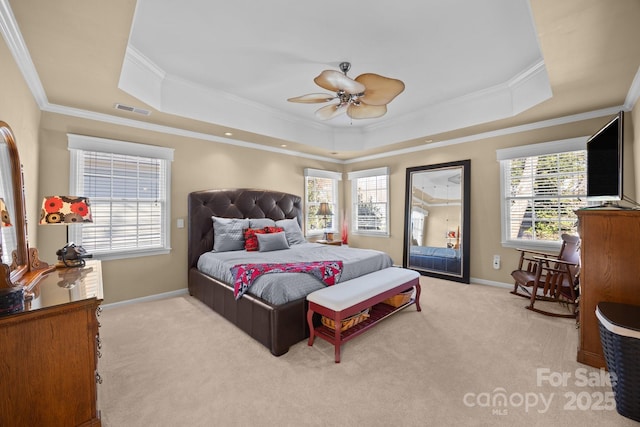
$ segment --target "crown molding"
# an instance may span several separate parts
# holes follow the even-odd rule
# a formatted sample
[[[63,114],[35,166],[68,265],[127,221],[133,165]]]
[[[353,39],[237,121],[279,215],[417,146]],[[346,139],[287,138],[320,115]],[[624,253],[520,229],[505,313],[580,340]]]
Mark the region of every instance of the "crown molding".
[[[349,164],[411,153],[428,150],[490,138],[513,134],[567,124],[615,114],[625,107],[619,106],[567,116],[502,129],[446,140],[436,142],[400,150],[390,151],[383,153],[355,158],[344,161],[344,164]]]
[[[322,156],[298,152],[275,147],[271,147],[250,142],[226,138],[204,133],[198,132],[172,127],[144,122],[136,120],[110,115],[48,103],[42,110],[48,112],[69,116],[112,124],[120,126],[124,126],[161,133],[208,141],[241,147],[271,152],[293,156],[335,163],[343,163],[344,161]]]
[[[639,67],[633,80],[630,88],[626,97],[624,105],[624,110],[629,111],[633,109],[637,102],[640,97],[640,67]]]
[[[347,160],[340,160],[323,156],[307,154],[275,147],[271,147],[249,142],[230,139],[192,131],[99,113],[49,103],[47,97],[9,4],[8,0],[0,0],[0,31],[37,104],[41,110],[64,115],[162,133],[271,152],[339,164],[349,164],[417,152],[494,137],[560,125],[614,114],[621,110],[630,111],[640,98],[640,67],[636,74],[625,100],[624,105],[517,126],[419,146],[405,149],[389,151],[381,154],[359,157]],[[528,70],[510,80],[509,84],[516,86],[543,71],[538,62]],[[162,70],[150,68],[150,61],[138,52],[131,51],[127,57],[137,62],[137,65],[152,71],[158,77],[162,76]],[[297,134],[297,141],[308,140],[307,135]],[[462,97],[455,102],[464,101],[467,97]],[[310,121],[308,124],[315,126],[315,122]],[[333,142],[336,138],[330,138]]]
[[[3,36],[14,59],[34,97],[35,101],[41,108],[48,103],[45,90],[42,85],[30,55],[16,21],[8,0],[0,0],[0,32]]]

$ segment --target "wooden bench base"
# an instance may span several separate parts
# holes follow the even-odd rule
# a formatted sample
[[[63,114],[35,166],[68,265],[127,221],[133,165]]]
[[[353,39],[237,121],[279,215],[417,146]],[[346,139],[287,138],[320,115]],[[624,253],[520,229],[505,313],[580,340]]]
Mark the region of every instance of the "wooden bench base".
[[[335,348],[335,363],[339,363],[341,345],[369,329],[382,320],[415,303],[417,311],[422,311],[419,302],[421,290],[418,276],[407,281],[389,288],[374,296],[369,297],[350,306],[339,310],[333,310],[315,302],[310,299],[307,317],[310,333],[308,345],[312,346],[316,335],[317,336],[333,344]],[[396,307],[383,303],[383,301],[412,287],[415,289],[415,296],[408,302],[400,307]],[[343,320],[366,309],[370,307],[369,318],[344,331],[340,331]],[[314,312],[334,320],[335,329],[322,325],[314,327],[313,318]],[[349,281],[333,286],[349,286]],[[371,279],[375,281],[376,273],[370,273]]]

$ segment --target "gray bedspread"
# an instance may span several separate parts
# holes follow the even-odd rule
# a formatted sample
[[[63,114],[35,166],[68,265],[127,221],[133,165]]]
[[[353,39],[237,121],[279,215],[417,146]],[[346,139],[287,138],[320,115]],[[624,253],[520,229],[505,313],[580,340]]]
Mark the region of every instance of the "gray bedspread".
[[[383,252],[375,250],[326,245],[314,243],[304,243],[292,246],[288,249],[268,252],[231,251],[227,252],[207,252],[200,256],[197,266],[198,270],[232,286],[234,278],[230,270],[234,265],[252,263],[282,263],[343,260],[343,270],[338,282],[343,282],[368,273],[392,266],[393,262],[389,255]],[[325,287],[324,283],[310,274],[304,273],[268,273],[257,278],[248,292],[273,304],[278,305],[302,298],[314,291]]]

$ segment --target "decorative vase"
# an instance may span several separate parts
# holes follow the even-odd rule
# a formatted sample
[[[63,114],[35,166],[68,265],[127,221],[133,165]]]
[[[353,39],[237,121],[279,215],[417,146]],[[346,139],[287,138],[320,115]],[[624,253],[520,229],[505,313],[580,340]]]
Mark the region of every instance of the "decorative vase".
[[[343,245],[348,245],[348,227],[346,217],[346,216],[343,212],[342,231],[341,236]]]

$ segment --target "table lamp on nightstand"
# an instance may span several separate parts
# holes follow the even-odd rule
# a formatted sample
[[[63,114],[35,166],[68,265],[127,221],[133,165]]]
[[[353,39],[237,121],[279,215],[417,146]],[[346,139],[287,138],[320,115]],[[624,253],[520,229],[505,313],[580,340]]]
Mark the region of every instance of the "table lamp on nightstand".
[[[325,202],[321,202],[318,209],[317,214],[318,216],[322,216],[324,219],[324,229],[325,229],[323,238],[324,240],[328,240],[327,226],[327,218],[333,215],[329,203]]]

